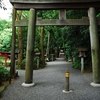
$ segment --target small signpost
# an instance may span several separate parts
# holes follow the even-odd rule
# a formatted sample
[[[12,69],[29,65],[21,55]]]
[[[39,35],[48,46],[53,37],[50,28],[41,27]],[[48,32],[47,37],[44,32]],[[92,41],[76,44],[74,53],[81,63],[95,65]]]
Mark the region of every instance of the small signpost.
[[[64,93],[69,93],[73,92],[73,91],[69,89],[69,81],[70,73],[68,69],[67,70],[65,74],[66,82],[66,89],[61,91]]]

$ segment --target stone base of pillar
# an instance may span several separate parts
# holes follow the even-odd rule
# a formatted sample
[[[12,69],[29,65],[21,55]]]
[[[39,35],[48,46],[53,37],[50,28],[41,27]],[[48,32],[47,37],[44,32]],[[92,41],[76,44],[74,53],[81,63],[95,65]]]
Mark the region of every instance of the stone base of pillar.
[[[69,93],[74,92],[72,90],[66,91],[67,90],[62,90],[63,93]]]
[[[100,84],[97,84],[93,82],[89,84],[92,86],[95,87],[100,87]]]
[[[31,84],[23,83],[22,82],[22,86],[25,87],[31,87],[35,85],[35,83],[29,83]]]

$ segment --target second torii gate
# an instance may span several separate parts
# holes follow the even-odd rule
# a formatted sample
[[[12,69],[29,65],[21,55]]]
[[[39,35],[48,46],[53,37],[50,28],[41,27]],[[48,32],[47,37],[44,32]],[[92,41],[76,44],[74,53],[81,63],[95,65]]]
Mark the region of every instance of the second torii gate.
[[[90,33],[91,47],[92,63],[93,71],[93,82],[90,84],[93,86],[100,86],[100,64],[99,45],[98,30],[97,26],[100,25],[100,20],[96,18],[96,13],[95,9],[99,9],[100,7],[100,0],[10,0],[10,1],[14,7],[13,14],[13,23],[12,30],[13,28],[12,39],[12,47],[11,64],[11,74],[12,76],[15,72],[14,71],[15,59],[14,61],[15,55],[15,41],[16,27],[19,26],[27,26],[28,24],[28,28],[27,45],[26,63],[25,81],[22,85],[27,87],[32,86],[34,85],[33,80],[33,68],[32,70],[33,62],[33,55],[32,57],[34,50],[34,45],[33,45],[35,37],[35,29],[36,25],[42,26],[47,25],[89,25],[90,29]],[[52,19],[48,20],[42,19],[36,19],[36,10],[43,10],[45,9],[49,10],[50,9],[60,9],[59,18],[60,19]],[[66,14],[65,9],[88,9],[88,18],[76,19],[66,19]],[[16,22],[15,19],[16,16],[15,11],[18,10],[30,10],[29,21],[27,20],[19,22]]]

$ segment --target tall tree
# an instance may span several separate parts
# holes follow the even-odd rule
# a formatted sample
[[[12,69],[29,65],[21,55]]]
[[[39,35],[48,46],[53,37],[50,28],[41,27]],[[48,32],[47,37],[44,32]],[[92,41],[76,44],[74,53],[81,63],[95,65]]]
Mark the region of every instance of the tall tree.
[[[23,56],[23,47],[22,34],[22,27],[18,27],[18,46],[19,50],[18,59],[18,67],[21,68],[22,68],[22,64]],[[22,16],[22,11],[18,11],[20,12],[17,12],[17,21],[20,21]]]
[[[46,56],[46,60],[49,61],[49,47],[50,37],[50,33],[48,31],[48,39],[47,43]]]
[[[42,66],[40,67],[44,68],[45,66],[44,51],[44,43],[43,45],[44,41],[43,43],[44,39],[44,27],[39,27],[40,29],[40,44],[41,56]]]

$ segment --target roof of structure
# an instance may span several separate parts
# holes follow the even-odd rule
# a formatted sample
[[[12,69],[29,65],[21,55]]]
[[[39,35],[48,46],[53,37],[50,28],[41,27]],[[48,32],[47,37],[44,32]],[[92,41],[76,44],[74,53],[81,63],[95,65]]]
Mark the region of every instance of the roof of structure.
[[[32,8],[39,9],[63,9],[66,8],[64,9],[69,8],[84,8],[95,7],[100,8],[100,0],[10,0],[10,2],[14,5],[16,9],[28,9]]]
[[[99,1],[100,3],[100,0],[10,0],[10,2],[15,3],[78,3],[91,2],[98,2]]]

